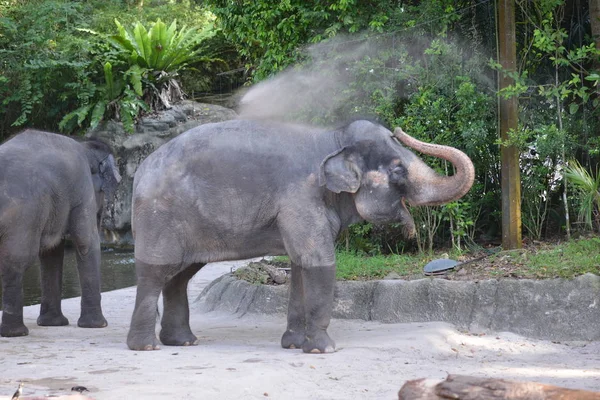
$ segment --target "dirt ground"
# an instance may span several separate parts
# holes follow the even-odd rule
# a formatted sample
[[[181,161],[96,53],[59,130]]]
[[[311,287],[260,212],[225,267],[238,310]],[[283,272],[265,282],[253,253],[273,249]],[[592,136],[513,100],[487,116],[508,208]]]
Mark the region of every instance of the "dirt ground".
[[[285,328],[285,316],[256,315],[239,318],[220,313],[199,313],[192,304],[191,328],[199,338],[199,345],[190,347],[164,347],[160,351],[140,352],[127,350],[125,342],[135,296],[135,288],[127,288],[103,294],[103,304],[109,327],[102,329],[82,329],[74,326],[79,310],[79,298],[63,301],[63,309],[72,325],[64,327],[37,327],[35,322],[40,306],[25,307],[25,320],[31,336],[19,338],[0,338],[0,398],[10,398],[21,380],[25,383],[23,396],[69,394],[71,387],[79,385],[90,389],[85,393],[94,399],[264,399],[394,399],[405,380],[426,378],[436,381],[443,380],[449,373],[547,383],[566,387],[600,391],[600,342],[582,342],[558,343],[529,339],[510,333],[493,333],[477,335],[459,331],[448,323],[386,324],[355,320],[333,320],[329,330],[337,345],[337,353],[324,355],[304,354],[299,350],[285,350],[280,347],[279,340]],[[190,283],[189,297],[192,303],[207,283],[236,266],[232,263],[209,264]]]

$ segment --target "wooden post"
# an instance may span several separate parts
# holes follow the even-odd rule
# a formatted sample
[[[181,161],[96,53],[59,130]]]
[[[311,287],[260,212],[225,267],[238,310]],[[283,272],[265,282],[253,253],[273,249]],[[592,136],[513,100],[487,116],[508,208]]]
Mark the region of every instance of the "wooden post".
[[[521,223],[521,207],[519,151],[515,146],[501,146],[501,173],[502,205],[502,245],[504,249],[514,249],[522,247]],[[515,23],[514,0],[498,0],[498,26],[499,62],[505,71],[516,71],[516,42]],[[500,97],[499,105],[500,134],[502,141],[507,141],[509,130],[516,130],[518,125],[518,104],[516,96],[507,99]],[[499,90],[514,83],[513,79],[507,76],[503,72],[499,72]]]

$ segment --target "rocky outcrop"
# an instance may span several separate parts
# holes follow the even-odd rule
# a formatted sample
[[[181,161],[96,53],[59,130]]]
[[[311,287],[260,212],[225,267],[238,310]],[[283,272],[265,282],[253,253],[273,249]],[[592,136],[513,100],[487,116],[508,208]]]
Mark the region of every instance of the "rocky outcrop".
[[[108,244],[122,246],[129,246],[133,244],[133,239],[131,235],[131,203],[133,178],[138,166],[146,157],[164,143],[184,132],[197,126],[208,123],[219,122],[236,118],[236,112],[230,109],[216,105],[185,101],[167,110],[156,114],[143,117],[136,126],[135,134],[129,134],[124,131],[122,124],[112,121],[108,121],[92,131],[88,132],[86,136],[100,139],[111,145],[115,153],[119,169],[123,179],[111,204],[107,205],[104,210],[102,240],[103,244]]]

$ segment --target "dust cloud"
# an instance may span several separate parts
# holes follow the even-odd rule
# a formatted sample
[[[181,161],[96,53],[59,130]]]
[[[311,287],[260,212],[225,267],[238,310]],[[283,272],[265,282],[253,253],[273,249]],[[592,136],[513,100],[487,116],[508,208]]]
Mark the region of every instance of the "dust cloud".
[[[421,84],[415,80],[419,75],[418,68],[428,68],[427,75],[432,81],[447,82],[447,77],[440,77],[448,72],[428,64],[426,50],[432,46],[432,38],[418,37],[402,40],[394,35],[381,35],[368,38],[360,38],[356,36],[341,36],[308,47],[304,53],[306,60],[270,78],[250,87],[240,100],[238,111],[242,118],[255,118],[327,126],[358,118],[379,119],[373,105],[374,93],[392,102],[400,101],[414,91],[414,85]],[[450,47],[456,54],[451,51],[442,57],[463,58],[466,52],[473,52],[472,45],[464,43]],[[478,75],[475,79],[492,89],[494,82],[482,72],[470,70]]]
[[[362,99],[349,97],[353,83],[357,82],[359,70],[367,68],[381,49],[373,46],[373,40],[359,40],[341,36],[335,40],[313,45],[305,50],[306,62],[293,66],[271,78],[254,85],[241,98],[238,111],[242,118],[253,118],[323,124],[338,119],[352,108],[352,104],[362,103]],[[374,85],[382,87],[391,85],[390,81],[383,80]]]

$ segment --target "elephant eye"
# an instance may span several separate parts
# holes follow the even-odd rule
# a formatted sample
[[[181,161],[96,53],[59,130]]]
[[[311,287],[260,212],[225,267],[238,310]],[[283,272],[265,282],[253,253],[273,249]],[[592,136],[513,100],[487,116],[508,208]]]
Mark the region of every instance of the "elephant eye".
[[[401,184],[405,183],[406,179],[406,169],[401,166],[395,165],[389,169],[389,176],[390,182],[394,183],[395,184]]]

